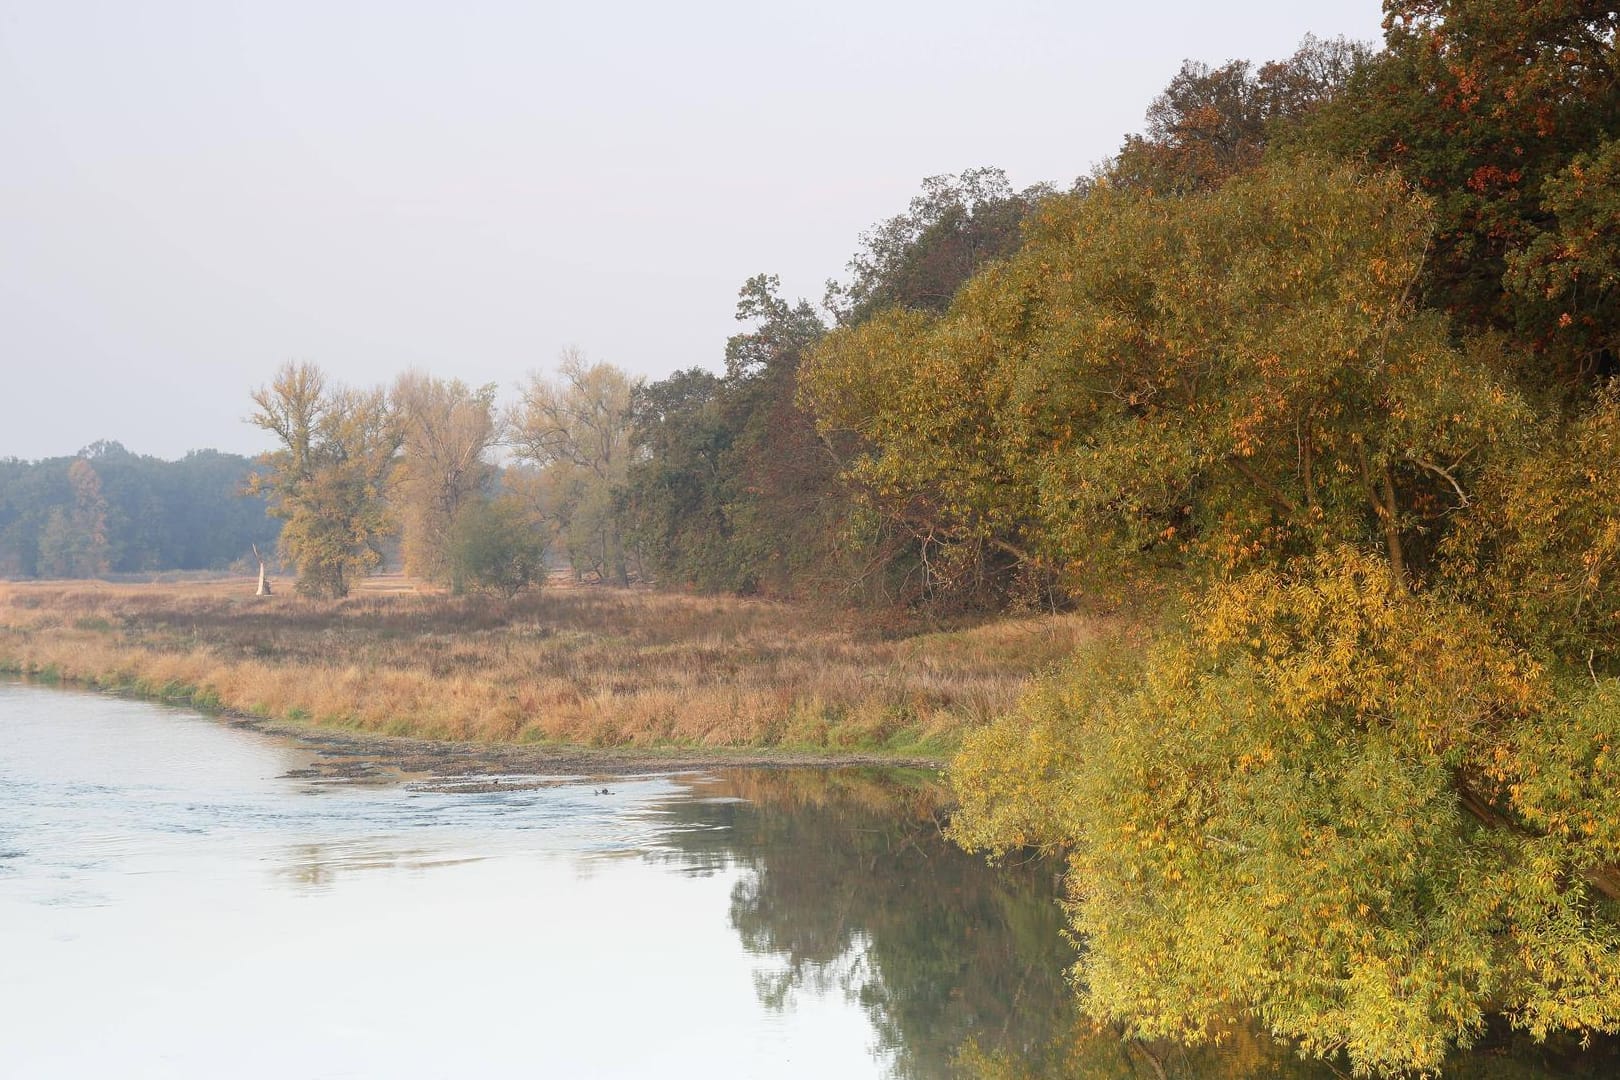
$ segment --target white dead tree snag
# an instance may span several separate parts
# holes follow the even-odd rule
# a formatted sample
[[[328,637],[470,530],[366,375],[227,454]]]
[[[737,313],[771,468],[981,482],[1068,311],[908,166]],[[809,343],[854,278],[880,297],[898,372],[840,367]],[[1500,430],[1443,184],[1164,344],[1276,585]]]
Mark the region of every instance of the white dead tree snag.
[[[256,544],[252,544],[253,553],[259,564],[259,570],[257,596],[267,596],[272,595],[272,590],[267,576],[266,561],[257,548]]]

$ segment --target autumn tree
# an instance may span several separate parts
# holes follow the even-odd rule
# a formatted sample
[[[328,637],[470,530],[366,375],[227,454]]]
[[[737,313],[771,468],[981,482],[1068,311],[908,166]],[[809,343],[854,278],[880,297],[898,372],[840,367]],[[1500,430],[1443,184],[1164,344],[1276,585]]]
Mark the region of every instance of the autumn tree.
[[[1305,117],[1322,104],[1339,96],[1356,70],[1372,56],[1370,48],[1341,38],[1324,41],[1308,36],[1291,58],[1255,66],[1246,60],[1233,60],[1216,67],[1188,60],[1147,112],[1148,130],[1128,136],[1116,158],[1103,169],[1110,184],[1166,194],[1183,194],[1206,190],[1259,165],[1278,130]]]
[[[1582,266],[1601,235],[1588,230],[1614,211],[1601,183],[1585,198],[1569,199],[1587,169],[1602,174],[1605,146],[1620,128],[1620,76],[1615,47],[1620,11],[1602,0],[1390,0],[1385,5],[1386,49],[1357,75],[1346,93],[1316,114],[1305,135],[1308,145],[1394,165],[1415,187],[1434,199],[1436,230],[1422,285],[1425,299],[1466,326],[1494,328],[1518,334],[1533,351],[1523,373],[1532,382],[1585,390],[1617,369],[1610,343],[1620,323],[1620,305],[1604,303],[1601,282],[1587,276],[1581,288],[1566,291],[1564,275]]]
[[[103,494],[100,477],[91,463],[81,456],[68,467],[67,477],[72,493],[71,505],[51,509],[39,537],[39,573],[46,577],[87,578],[107,574],[109,567],[108,503]]]
[[[1560,679],[1499,634],[1480,612],[1440,594],[1399,590],[1387,563],[1339,546],[1287,565],[1241,574],[1198,601],[1185,628],[1145,650],[1135,641],[1093,650],[1033,692],[1016,713],[969,737],[952,771],[964,807],[953,828],[961,842],[1005,852],[1028,844],[1068,853],[1072,927],[1088,944],[1076,974],[1087,1013],[1139,1035],[1205,1043],[1235,1021],[1255,1021],[1322,1057],[1345,1052],[1358,1075],[1438,1071],[1450,1046],[1471,1044],[1499,1014],[1536,1037],[1620,1030],[1620,777],[1609,755],[1620,732],[1620,681]]]
[[[973,279],[942,318],[901,309],[833,334],[807,362],[800,392],[827,434],[850,430],[872,448],[853,463],[851,476],[875,507],[925,538],[947,567],[951,550],[1002,552],[1018,563],[1048,567],[1075,588],[1114,592],[1186,570],[1211,576],[1340,541],[1379,544],[1402,581],[1423,572],[1432,542],[1490,448],[1515,430],[1525,406],[1494,372],[1501,364],[1487,342],[1460,353],[1442,320],[1412,309],[1410,293],[1429,238],[1426,206],[1390,174],[1367,176],[1318,164],[1263,168],[1198,197],[1167,198],[1108,188],[1045,202],[1017,256]]]
[[[315,596],[345,597],[356,578],[380,563],[379,542],[392,525],[385,494],[403,434],[382,388],[365,391],[329,385],[320,369],[308,364],[284,364],[272,382],[252,393],[257,410],[248,421],[274,435],[281,447],[262,456],[267,471],[252,478],[250,489],[270,497],[270,512],[285,521],[279,542],[285,555],[298,569],[298,591]]]
[[[955,828],[962,842],[1004,851],[1031,844],[1069,853],[1074,930],[1089,945],[1077,977],[1089,1013],[1140,1035],[1205,1041],[1245,1017],[1368,1073],[1433,1068],[1502,1012],[1536,1036],[1620,1029],[1620,855],[1606,823],[1620,818],[1620,794],[1606,757],[1620,726],[1620,690],[1595,663],[1569,661],[1614,637],[1616,423],[1608,396],[1570,416],[1543,411],[1517,388],[1515,346],[1498,335],[1463,336],[1416,300],[1433,229],[1431,204],[1394,174],[1295,158],[1264,163],[1201,193],[1172,198],[1108,186],[1042,203],[1017,254],[972,278],[942,315],[897,308],[831,334],[805,360],[800,395],[830,436],[847,431],[866,445],[849,472],[873,507],[926,536],[938,555],[994,549],[1052,569],[1075,590],[1122,599],[1156,587],[1175,601],[1157,640],[1092,655],[1040,686],[1018,712],[968,739],[952,770],[964,808]],[[1559,631],[1532,635],[1528,626],[1560,619]]]
[[[402,458],[394,475],[393,496],[402,532],[402,548],[406,573],[460,589],[454,562],[448,556],[450,537],[460,514],[485,497],[494,471],[486,456],[498,437],[493,383],[474,390],[458,380],[440,380],[416,371],[399,376],[391,390],[391,406],[398,418],[402,436]]]
[[[621,514],[615,499],[630,466],[630,405],[635,383],[624,371],[605,363],[590,363],[575,349],[563,352],[556,379],[533,374],[510,418],[511,441],[516,457],[542,471],[545,513],[565,544],[575,572],[627,585],[629,577]]]
[[[1504,630],[1548,662],[1591,674],[1620,674],[1620,383],[1609,383],[1590,404],[1538,419],[1519,453],[1495,458],[1476,487],[1474,502],[1447,535],[1441,550],[1442,576],[1449,589],[1492,617]]]
[[[1559,354],[1582,381],[1620,372],[1620,271],[1620,138],[1612,138],[1572,158],[1568,164],[1545,180],[1541,193],[1541,218],[1550,224],[1506,256],[1507,272],[1503,282],[1521,306],[1516,323],[1534,335],[1532,343]]]

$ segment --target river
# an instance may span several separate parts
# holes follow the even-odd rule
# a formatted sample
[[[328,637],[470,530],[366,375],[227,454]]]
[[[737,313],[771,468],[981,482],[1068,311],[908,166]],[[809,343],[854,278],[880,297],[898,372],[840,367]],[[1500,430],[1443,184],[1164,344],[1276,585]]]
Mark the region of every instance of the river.
[[[0,1072],[9,1077],[458,1077],[477,1074],[588,1077],[796,1077],[1253,1076],[1332,1077],[1254,1034],[1206,1054],[1129,1046],[1076,1020],[1062,970],[1075,959],[1063,940],[1051,866],[1029,864],[994,871],[941,839],[941,791],[931,775],[874,770],[746,770],[604,779],[503,777],[460,792],[406,779],[361,783],[312,778],[316,748],[178,709],[84,693],[0,682]],[[1586,1075],[1538,1052],[1460,1058],[1458,1076]]]

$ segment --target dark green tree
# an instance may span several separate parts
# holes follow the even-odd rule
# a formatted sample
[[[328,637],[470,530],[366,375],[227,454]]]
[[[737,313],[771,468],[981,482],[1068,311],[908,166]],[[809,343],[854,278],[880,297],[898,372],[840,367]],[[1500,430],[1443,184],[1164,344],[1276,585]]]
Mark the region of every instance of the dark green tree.
[[[451,579],[457,587],[477,592],[490,592],[509,599],[526,590],[541,585],[545,578],[545,535],[519,500],[510,495],[489,500],[478,499],[467,502],[459,512],[448,536],[445,557]]]
[[[1014,191],[1001,168],[981,168],[927,178],[906,211],[888,219],[862,235],[860,249],[847,265],[850,277],[847,283],[829,282],[824,303],[840,324],[856,324],[884,309],[897,306],[935,312],[944,310],[962,284],[988,262],[1008,256],[1020,246],[1022,221],[1050,189],[1041,184],[1021,192]]]
[[[79,461],[95,471],[103,503],[106,571],[116,574],[180,570],[224,569],[248,555],[255,543],[267,551],[276,540],[280,522],[267,517],[264,499],[244,493],[256,466],[246,457],[209,450],[195,451],[174,462],[131,453],[118,443],[102,441],[85,448],[79,456],[34,462],[0,460],[0,577],[29,577],[48,572],[40,565],[39,543],[54,514],[60,514],[59,534],[73,513],[77,495],[69,475]]]

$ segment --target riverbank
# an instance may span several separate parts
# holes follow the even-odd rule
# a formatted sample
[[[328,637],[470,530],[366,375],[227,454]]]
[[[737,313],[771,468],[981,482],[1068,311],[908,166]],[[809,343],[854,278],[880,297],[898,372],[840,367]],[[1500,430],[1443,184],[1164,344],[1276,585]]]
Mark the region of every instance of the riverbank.
[[[269,720],[225,710],[210,710],[226,725],[293,741],[314,755],[309,765],[287,775],[296,777],[387,783],[410,781],[415,789],[468,793],[521,789],[552,784],[561,776],[571,779],[748,769],[880,767],[884,769],[937,769],[940,761],[930,756],[809,749],[654,746],[600,746],[436,740],[335,729],[314,724]],[[78,689],[80,684],[57,682],[66,689]]]
[[[832,612],[764,601],[579,587],[556,587],[511,601],[435,594],[396,578],[375,580],[345,601],[316,601],[288,595],[257,598],[248,580],[143,585],[94,582],[0,583],[0,671],[199,707],[258,723],[273,722],[363,741],[381,736],[419,740],[417,749],[397,747],[380,756],[435,758],[443,766],[484,757],[467,772],[500,772],[503,755],[528,763],[512,772],[545,771],[555,765],[601,772],[739,764],[937,761],[953,751],[963,732],[1012,706],[1033,673],[1060,662],[1093,632],[1093,622],[1080,615],[1045,615],[944,629],[895,622],[875,626]],[[585,755],[568,760],[564,746]]]

